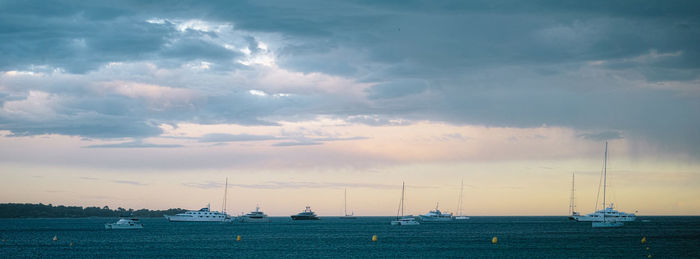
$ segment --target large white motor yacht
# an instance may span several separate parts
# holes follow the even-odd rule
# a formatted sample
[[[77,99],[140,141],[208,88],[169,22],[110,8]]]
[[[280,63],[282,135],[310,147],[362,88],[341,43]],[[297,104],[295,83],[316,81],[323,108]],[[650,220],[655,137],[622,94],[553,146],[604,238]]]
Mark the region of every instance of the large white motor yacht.
[[[577,221],[584,222],[599,222],[603,221],[614,222],[630,222],[635,221],[636,215],[632,213],[628,213],[622,212],[615,210],[611,202],[610,207],[608,207],[603,210],[599,210],[593,213],[582,215],[576,213],[571,215],[570,218]]]
[[[180,213],[175,215],[165,215],[163,216],[172,222],[219,222],[226,221],[228,217],[226,214],[218,211],[210,211],[210,205],[197,211],[188,211],[184,213]]]
[[[238,221],[241,222],[270,222],[270,221],[267,215],[263,212],[259,210],[259,206],[256,206],[255,212],[254,210],[249,213],[238,217]]]
[[[424,222],[442,222],[453,221],[453,217],[452,219],[453,214],[451,213],[442,213],[438,208],[439,204],[438,206],[437,204],[435,209],[426,214],[420,215],[420,220]]]
[[[115,223],[109,223],[105,224],[105,229],[141,229],[143,228],[143,224],[139,222],[139,220],[135,218],[121,218]]]

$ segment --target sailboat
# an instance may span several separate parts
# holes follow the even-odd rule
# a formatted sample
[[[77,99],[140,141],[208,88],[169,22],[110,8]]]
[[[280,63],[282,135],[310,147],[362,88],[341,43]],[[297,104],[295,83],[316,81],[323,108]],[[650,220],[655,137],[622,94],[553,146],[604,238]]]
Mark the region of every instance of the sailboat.
[[[402,191],[401,198],[398,211],[397,210],[397,215],[396,220],[391,221],[391,225],[419,225],[420,223],[416,221],[414,217],[412,216],[404,216],[404,211],[405,203],[404,205],[405,191],[405,184],[406,183],[402,182]],[[400,215],[399,217],[399,213],[400,211]]]
[[[347,189],[345,189],[344,196],[344,216],[340,217],[340,219],[356,219],[355,215],[354,217],[354,212],[351,212],[351,214],[348,214],[347,211]]]
[[[462,179],[460,191],[460,195],[458,205],[458,209],[459,215],[454,217],[454,220],[467,220],[471,217],[467,216],[464,216],[463,213],[463,205],[462,207],[463,199],[463,179]]]
[[[572,173],[572,185],[570,201],[569,210],[569,215],[570,213],[569,219],[572,220],[576,220],[577,217],[580,217],[580,215],[577,211],[576,213],[575,198],[575,173],[576,172]]]
[[[575,221],[588,221],[592,222],[592,227],[596,228],[615,227],[620,227],[624,225],[624,222],[634,221],[636,218],[636,214],[621,212],[614,209],[614,204],[610,203],[610,207],[606,207],[607,172],[607,150],[608,144],[606,140],[605,144],[604,161],[602,180],[603,190],[603,210],[598,210],[593,213],[582,216],[571,214]]]

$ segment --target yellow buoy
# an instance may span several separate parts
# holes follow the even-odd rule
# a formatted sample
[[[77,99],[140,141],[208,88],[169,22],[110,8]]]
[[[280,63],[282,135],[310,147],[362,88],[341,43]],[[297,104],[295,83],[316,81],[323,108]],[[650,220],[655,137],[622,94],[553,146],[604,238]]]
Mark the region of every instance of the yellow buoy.
[[[236,241],[240,241],[241,240],[241,236],[239,235],[237,235],[236,240]]]
[[[70,242],[69,245],[71,248],[73,246],[73,242]]]
[[[646,250],[649,250],[649,247],[646,247]]]
[[[57,236],[55,236],[51,239],[54,241],[58,241],[58,240]]]
[[[374,242],[378,241],[377,240],[377,235],[373,235],[371,240]]]
[[[493,237],[491,241],[492,241],[493,245],[494,244],[498,243],[498,238],[497,237]]]
[[[648,258],[651,258],[652,256],[653,255],[648,255]]]
[[[643,244],[646,243],[647,239],[646,241],[646,237],[644,237],[641,239],[641,243]]]

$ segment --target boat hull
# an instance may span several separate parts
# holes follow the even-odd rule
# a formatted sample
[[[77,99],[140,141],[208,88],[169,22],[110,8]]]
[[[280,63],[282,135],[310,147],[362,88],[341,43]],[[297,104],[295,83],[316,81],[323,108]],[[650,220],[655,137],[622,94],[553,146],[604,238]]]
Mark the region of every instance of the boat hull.
[[[306,216],[292,215],[291,218],[293,220],[319,220],[320,218],[316,216]]]
[[[454,220],[468,220],[471,218],[468,216],[456,216],[455,215]]]
[[[419,225],[421,224],[417,221],[413,220],[393,220],[395,221],[391,221],[391,225],[397,225],[406,226],[415,225]]]
[[[430,217],[421,215],[419,219],[423,222],[449,222],[453,221],[453,219],[450,215],[450,217]]]
[[[174,216],[168,215],[163,216],[171,222],[223,222],[227,219],[223,218],[202,218],[192,217],[178,216],[176,215]]]
[[[581,215],[575,215],[569,216],[569,219],[574,220],[580,222],[600,222],[604,221],[602,215],[587,215],[579,216]],[[605,216],[605,221],[608,222],[632,222],[636,220],[636,216],[623,216],[619,217],[611,216]]]
[[[141,229],[143,228],[142,224],[105,224],[105,229]]]
[[[270,219],[267,217],[249,217],[241,216],[243,217],[239,217],[238,221],[244,223],[266,223],[270,222]]]

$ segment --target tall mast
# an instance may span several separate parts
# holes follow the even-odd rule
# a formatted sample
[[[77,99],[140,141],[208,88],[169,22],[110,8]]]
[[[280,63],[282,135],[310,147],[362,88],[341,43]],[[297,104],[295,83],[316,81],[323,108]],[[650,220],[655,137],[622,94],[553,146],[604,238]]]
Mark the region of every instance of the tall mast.
[[[571,193],[569,213],[572,214],[575,212],[575,173],[576,172],[572,173],[572,186]]]
[[[347,213],[347,189],[345,189],[344,196],[344,214],[345,216],[349,215]]]
[[[404,213],[404,196],[405,186],[405,182],[402,182],[402,188],[401,203],[401,207],[400,205],[401,211],[401,217],[403,217]]]
[[[605,213],[606,207],[606,185],[607,165],[607,151],[608,143],[606,140],[605,145],[604,165],[604,173],[603,192],[604,196],[603,199],[603,221],[605,221],[605,217],[606,211]]]
[[[227,196],[227,185],[228,179],[226,176],[225,191],[223,199],[222,210],[223,214],[227,215],[226,214],[226,210]]]
[[[463,214],[462,210],[463,196],[463,180],[462,178],[460,192],[459,202],[458,206],[459,216],[462,216]]]

